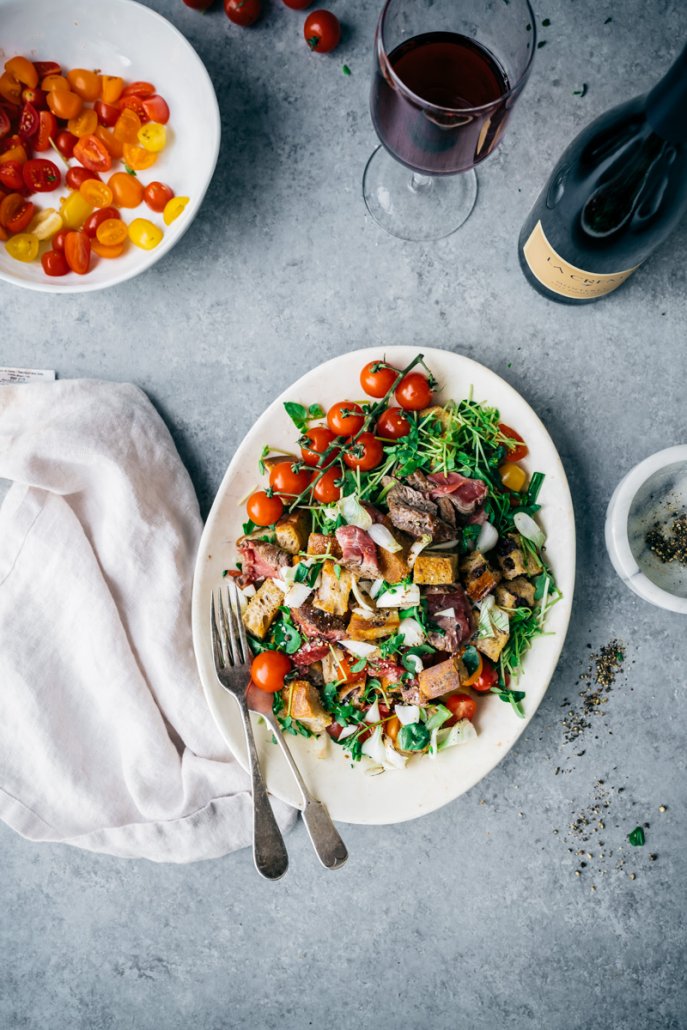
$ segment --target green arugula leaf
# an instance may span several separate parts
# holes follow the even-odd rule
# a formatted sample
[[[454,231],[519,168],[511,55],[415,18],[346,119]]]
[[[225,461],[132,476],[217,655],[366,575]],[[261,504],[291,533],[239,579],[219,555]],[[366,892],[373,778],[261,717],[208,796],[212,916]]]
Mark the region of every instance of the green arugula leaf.
[[[303,643],[303,638],[292,620],[289,609],[286,610],[288,614],[283,614],[279,622],[276,623],[272,634],[272,638],[278,649],[290,655],[298,651]],[[280,609],[283,613],[284,609]]]

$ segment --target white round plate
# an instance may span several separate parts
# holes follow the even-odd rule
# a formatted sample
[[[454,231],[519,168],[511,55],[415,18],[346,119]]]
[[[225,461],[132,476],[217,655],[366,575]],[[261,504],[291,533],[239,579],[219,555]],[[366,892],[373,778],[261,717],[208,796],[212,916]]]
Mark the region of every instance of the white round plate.
[[[365,774],[365,760],[352,767],[340,747],[330,742],[325,759],[317,756],[318,742],[300,737],[287,738],[304,776],[314,795],[326,804],[333,818],[351,823],[380,824],[400,822],[428,813],[451,801],[479,782],[508,752],[532,718],[545,693],[562,650],[571,611],[575,568],[575,535],[573,507],[565,473],[552,440],[534,411],[512,387],[484,366],[450,351],[422,349],[427,363],[441,385],[440,400],[465,398],[472,385],[475,399],[499,407],[502,419],[526,439],[530,452],[525,464],[529,471],[539,470],[547,474],[540,497],[541,521],[548,534],[547,555],[564,598],[551,609],[546,627],[554,635],[538,637],[526,658],[518,688],[526,690],[525,719],[518,719],[510,705],[493,695],[481,699],[475,723],[479,736],[471,743],[448,750],[432,760],[426,755],[411,759],[405,769],[372,776]],[[327,406],[341,399],[360,398],[359,373],[364,364],[383,355],[400,369],[411,362],[418,351],[408,347],[377,347],[347,353],[312,370],[276,399],[255,423],[231,460],[203,532],[195,573],[193,596],[193,636],[197,661],[208,704],[227,743],[244,767],[248,767],[240,717],[234,699],[225,693],[215,677],[210,632],[210,604],[212,591],[222,583],[222,571],[233,566],[237,556],[235,543],[246,513],[240,502],[258,482],[257,463],[264,443],[294,447],[296,430],[283,408],[283,400]],[[253,716],[269,791],[296,807],[300,800],[285,761]]]
[[[0,0],[0,71],[4,62],[17,53],[35,60],[55,60],[65,69],[82,67],[102,70],[104,74],[119,75],[129,81],[150,80],[169,104],[168,145],[152,168],[138,174],[143,183],[158,180],[168,183],[178,195],[191,198],[184,211],[169,227],[146,205],[121,211],[126,222],[145,216],[163,228],[165,236],[157,247],[148,252],[131,245],[121,259],[99,259],[87,276],[46,277],[39,260],[24,264],[13,259],[0,242],[0,278],[15,285],[46,292],[72,293],[96,290],[126,281],[153,265],[176,244],[197,214],[217,163],[220,138],[220,117],[215,92],[204,65],[184,36],[162,16],[132,0],[69,0],[61,5],[52,0]],[[32,197],[39,208],[58,207],[59,197],[69,192],[63,184],[66,168],[53,150],[35,155],[53,160],[63,172],[62,189]],[[113,170],[123,170],[122,162],[114,162]]]

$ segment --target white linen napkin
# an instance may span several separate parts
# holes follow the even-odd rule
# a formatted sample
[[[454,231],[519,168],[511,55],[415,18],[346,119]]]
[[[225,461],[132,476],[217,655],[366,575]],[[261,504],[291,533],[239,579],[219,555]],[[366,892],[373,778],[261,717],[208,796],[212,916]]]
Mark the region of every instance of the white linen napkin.
[[[177,862],[214,858],[250,843],[252,820],[248,778],[222,740],[203,697],[192,649],[190,607],[193,568],[202,525],[193,487],[164,424],[144,394],[134,386],[94,381],[60,381],[0,387],[0,477],[14,481],[0,510],[0,818],[30,840],[61,842],[118,856]],[[282,829],[292,825],[296,811],[273,801]]]

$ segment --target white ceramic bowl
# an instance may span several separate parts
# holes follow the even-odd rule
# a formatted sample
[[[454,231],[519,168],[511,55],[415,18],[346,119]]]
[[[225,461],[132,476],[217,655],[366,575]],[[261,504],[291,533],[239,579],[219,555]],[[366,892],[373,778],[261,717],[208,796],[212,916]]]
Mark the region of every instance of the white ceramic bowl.
[[[687,615],[687,573],[677,565],[663,566],[647,549],[645,543],[646,533],[656,521],[665,520],[670,510],[676,508],[683,510],[687,505],[687,445],[678,445],[653,454],[634,467],[621,481],[614,492],[608,507],[605,528],[606,546],[615,570],[628,587],[645,600],[659,607]]]
[[[191,197],[185,210],[169,227],[143,203],[139,208],[122,212],[127,223],[137,217],[146,217],[163,228],[166,236],[156,248],[148,252],[131,245],[121,259],[100,259],[85,277],[71,273],[59,278],[46,277],[39,261],[28,264],[13,260],[0,243],[0,278],[15,285],[46,292],[71,293],[101,289],[134,277],[164,256],[179,241],[198,211],[216,166],[220,139],[220,117],[214,89],[202,61],[181,33],[159,14],[131,0],[73,0],[57,5],[54,0],[0,0],[0,67],[10,57],[18,53],[37,60],[57,60],[64,69],[79,67],[101,69],[104,73],[153,82],[169,104],[168,145],[151,169],[138,174],[143,183],[158,180],[168,183],[177,194]],[[53,193],[36,194],[35,200],[40,208],[58,206],[57,199],[68,190],[64,188]],[[66,171],[58,156],[53,152],[35,155],[49,158]]]

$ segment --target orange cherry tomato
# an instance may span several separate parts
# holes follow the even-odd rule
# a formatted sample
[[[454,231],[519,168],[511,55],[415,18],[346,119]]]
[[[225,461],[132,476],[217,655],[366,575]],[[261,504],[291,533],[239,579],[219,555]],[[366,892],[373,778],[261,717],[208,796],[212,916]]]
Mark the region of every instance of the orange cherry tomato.
[[[446,727],[464,719],[472,720],[477,710],[477,703],[474,698],[462,693],[458,693],[450,696],[444,700],[444,704],[452,712],[452,718],[445,723]]]
[[[330,429],[339,436],[352,436],[360,430],[365,422],[363,412],[359,405],[351,401],[343,401],[335,404],[330,408],[327,414],[327,423]]]
[[[91,245],[89,237],[85,232],[77,231],[71,231],[66,234],[64,245],[64,254],[68,265],[71,270],[80,275],[86,274],[90,268]]]
[[[94,71],[86,69],[74,69],[67,72],[67,79],[72,90],[76,93],[84,100],[91,102],[95,101],[101,95],[101,76]]]
[[[284,512],[284,504],[279,497],[271,496],[264,491],[260,490],[253,493],[248,499],[246,507],[248,515],[252,522],[259,526],[269,526],[276,522]]]
[[[23,232],[32,220],[35,213],[35,205],[18,193],[10,193],[0,201],[0,224],[12,234]]]
[[[276,651],[265,651],[254,657],[251,666],[251,679],[255,686],[268,693],[276,693],[284,688],[284,678],[292,669],[292,662],[286,654]]]
[[[35,88],[38,84],[38,73],[33,63],[23,56],[16,56],[4,63],[5,71],[17,80],[30,88]]]
[[[102,84],[101,95],[102,101],[109,105],[114,105],[120,98],[122,94],[124,86],[124,80],[118,76],[101,75]]]
[[[385,439],[396,440],[401,438],[409,434],[411,429],[410,423],[402,410],[397,407],[390,407],[381,414],[377,422],[376,429],[377,435]]]
[[[432,399],[432,390],[426,377],[420,373],[411,372],[402,379],[395,392],[396,402],[405,410],[420,410],[429,406]]]
[[[135,208],[143,201],[143,187],[136,177],[125,172],[117,172],[112,175],[108,181],[108,185],[112,191],[115,204],[121,207],[130,208]]]
[[[19,143],[0,154],[0,164],[16,161],[22,164],[26,162],[28,158],[27,152],[24,145]]]
[[[135,171],[140,171],[148,169],[154,165],[158,157],[157,153],[149,151],[142,147],[135,144],[127,143],[123,143],[123,158],[125,163]]]
[[[474,682],[467,684],[471,686],[473,690],[479,693],[486,693],[490,692],[492,687],[497,685],[498,679],[498,673],[495,666],[486,657],[482,657],[482,666],[477,677]]]
[[[269,482],[273,490],[281,494],[294,497],[306,490],[312,478],[312,473],[307,469],[295,470],[293,461],[286,460],[275,464],[270,468]]]
[[[362,370],[360,374],[360,383],[365,393],[376,398],[383,398],[391,389],[398,376],[398,371],[382,360],[376,360],[368,363]]]
[[[119,160],[123,155],[123,145],[121,141],[116,138],[113,131],[100,125],[95,130],[94,134],[104,145],[112,157]]]
[[[119,218],[110,217],[108,219],[101,221],[96,230],[96,235],[98,242],[102,245],[109,247],[113,247],[118,246],[124,243],[128,237],[128,230],[126,224]]]
[[[49,108],[57,118],[70,120],[76,118],[80,113],[83,107],[83,101],[81,97],[69,90],[59,89],[55,89],[48,93],[47,102]]]
[[[103,182],[98,179],[86,179],[79,187],[79,191],[90,204],[96,208],[107,208],[113,203],[113,194],[111,188]]]
[[[120,257],[123,253],[125,249],[125,243],[110,246],[103,244],[97,239],[91,240],[91,248],[94,253],[100,257],[107,259],[114,259]]]
[[[98,126],[98,117],[95,111],[91,108],[87,108],[82,110],[78,116],[69,120],[67,128],[71,133],[79,138],[93,134]]]
[[[349,468],[355,469],[359,468],[365,472],[375,468],[382,462],[384,454],[382,442],[371,433],[367,432],[361,434],[344,454],[342,459]]]
[[[13,105],[17,106],[21,103],[22,97],[22,85],[14,76],[5,71],[0,77],[0,97]]]
[[[511,449],[509,447],[507,456],[509,461],[514,462],[519,462],[529,454],[528,448],[520,434],[515,430],[503,423],[499,423],[499,427],[501,434],[511,440],[516,441],[516,445]]]
[[[393,716],[384,723],[383,731],[390,738],[393,743],[395,743],[401,727],[400,721],[397,716]]]
[[[336,483],[344,476],[341,470],[338,466],[334,466],[322,474],[321,478],[316,481],[313,487],[313,494],[316,500],[325,503],[332,503],[340,499],[341,493],[340,486]]]
[[[113,129],[115,137],[123,143],[127,143],[136,144],[138,140],[138,132],[142,125],[140,117],[133,111],[125,109],[120,115]]]
[[[317,426],[309,429],[301,438],[301,454],[304,462],[310,466],[317,466],[321,459],[323,454],[335,439],[336,434],[326,427],[321,426]],[[331,453],[330,457],[333,458],[338,451]]]
[[[146,186],[144,190],[144,201],[153,211],[162,212],[167,204],[175,195],[173,190],[167,185],[158,181],[153,181]]]
[[[102,141],[94,135],[89,135],[79,139],[74,148],[73,156],[86,168],[93,171],[108,171],[112,165],[112,157]]]
[[[46,92],[51,92],[55,90],[60,90],[69,91],[70,88],[67,79],[59,73],[52,73],[44,77],[41,83],[41,89]]]
[[[125,87],[122,96],[127,97],[134,96],[143,98],[144,97],[149,97],[155,94],[155,87],[152,83],[145,81],[134,81]]]
[[[117,208],[109,206],[94,211],[88,216],[83,224],[83,231],[92,239],[96,237],[98,228],[106,221],[113,220],[118,221],[123,227],[124,223],[121,220]]]

